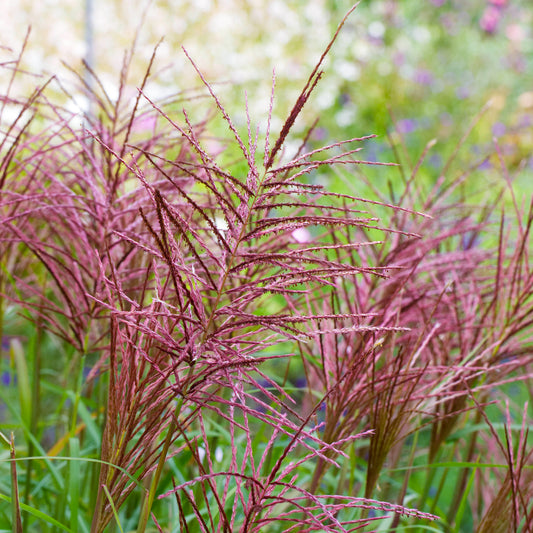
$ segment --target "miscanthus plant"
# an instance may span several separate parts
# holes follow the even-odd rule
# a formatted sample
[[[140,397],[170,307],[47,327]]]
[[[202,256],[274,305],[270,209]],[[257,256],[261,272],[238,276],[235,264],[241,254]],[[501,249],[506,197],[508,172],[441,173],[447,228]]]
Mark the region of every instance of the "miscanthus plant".
[[[5,94],[1,111],[17,110],[12,120],[2,121],[0,195],[1,334],[9,356],[3,360],[2,435],[6,445],[0,468],[0,526],[12,531],[129,531],[232,532],[433,530],[528,531],[533,527],[528,406],[519,405],[531,380],[532,277],[529,265],[529,233],[533,215],[515,199],[513,215],[502,215],[497,199],[479,208],[463,196],[469,169],[454,178],[447,164],[434,190],[422,191],[416,177],[425,156],[411,169],[402,164],[401,192],[392,198],[371,187],[360,153],[369,136],[310,149],[311,130],[294,154],[283,147],[322,73],[320,69],[335,37],[320,59],[277,136],[270,131],[274,92],[263,130],[247,115],[242,127],[229,117],[221,100],[191,58],[205,89],[203,95],[184,93],[163,104],[149,98],[150,65],[133,102],[127,100],[125,79],[132,53],[125,57],[118,98],[111,99],[95,75],[84,91],[93,108],[83,119],[48,99],[44,85],[24,101]],[[347,181],[345,192],[335,192],[317,180],[325,171]],[[228,138],[212,137],[213,123],[223,122]],[[195,110],[209,101],[213,110],[204,121]],[[367,199],[350,190],[359,187],[369,192]]]

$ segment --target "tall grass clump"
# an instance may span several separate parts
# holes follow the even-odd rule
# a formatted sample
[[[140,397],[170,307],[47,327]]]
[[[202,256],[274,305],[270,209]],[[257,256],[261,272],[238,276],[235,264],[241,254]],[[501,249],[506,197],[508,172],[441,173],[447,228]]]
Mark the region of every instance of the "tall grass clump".
[[[134,99],[127,99],[127,73],[134,51],[125,55],[117,98],[110,97],[94,72],[92,84],[80,77],[81,92],[92,107],[82,118],[49,98],[46,85],[59,85],[70,102],[77,97],[52,79],[23,100],[4,94],[2,110],[17,110],[9,122],[2,120],[0,202],[0,330],[5,347],[1,420],[5,451],[0,464],[0,527],[17,531],[176,531],[189,532],[470,530],[475,531],[528,531],[533,528],[528,407],[521,404],[531,382],[532,275],[529,265],[529,235],[533,212],[512,195],[510,216],[497,196],[482,205],[473,202],[465,185],[477,167],[452,175],[452,159],[433,188],[425,191],[416,178],[431,143],[411,170],[405,162],[371,163],[358,155],[372,135],[309,149],[310,131],[294,155],[283,147],[322,73],[321,66],[340,29],[342,22],[276,137],[271,134],[274,87],[264,129],[255,126],[247,111],[242,125],[228,114],[221,99],[190,57],[204,88],[203,93],[182,93],[162,104],[149,97],[153,57]],[[399,172],[400,194],[375,190],[365,167],[379,164],[386,173]],[[347,182],[344,192],[336,191],[319,182],[319,171]],[[500,156],[504,188],[513,195],[513,185]],[[211,134],[222,123],[229,135],[222,139]],[[212,111],[202,118],[198,110],[209,101]],[[25,75],[15,62],[11,75]]]

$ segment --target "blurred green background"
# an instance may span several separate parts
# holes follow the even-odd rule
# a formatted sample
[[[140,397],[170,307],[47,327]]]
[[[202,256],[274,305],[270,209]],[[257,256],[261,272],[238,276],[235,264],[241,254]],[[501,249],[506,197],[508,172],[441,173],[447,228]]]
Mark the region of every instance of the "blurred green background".
[[[453,117],[471,117],[489,98],[494,100],[494,118],[505,124],[509,135],[531,118],[533,110],[533,4],[528,0],[363,0],[348,21],[329,58],[326,75],[319,86],[312,105],[312,114],[320,113],[327,124],[358,131],[382,133],[389,122],[387,106],[392,107],[401,122],[403,130],[422,136],[446,137],[454,133]],[[255,107],[264,112],[267,105],[272,71],[276,71],[278,88],[277,114],[283,116],[291,96],[295,95],[330,38],[335,27],[353,3],[346,0],[251,0],[140,1],[130,0],[20,0],[4,5],[0,25],[1,44],[16,51],[21,47],[27,28],[32,27],[23,67],[30,71],[62,75],[62,61],[78,69],[87,52],[86,21],[92,19],[91,46],[94,67],[111,95],[118,90],[118,72],[125,49],[130,47],[138,30],[137,50],[131,74],[132,85],[138,84],[155,45],[161,37],[165,39],[158,51],[157,67],[160,71],[151,90],[153,97],[192,87],[198,82],[180,48],[184,46],[211,81],[232,82],[224,99],[242,101],[241,87],[245,86]],[[498,125],[493,133],[502,135],[503,127]],[[10,52],[4,48],[2,54],[7,59]],[[254,97],[265,96],[266,102]]]
[[[404,146],[402,162],[414,164],[429,140],[437,139],[419,174],[434,183],[470,122],[487,103],[487,110],[450,169],[459,173],[464,166],[480,168],[471,181],[473,190],[498,190],[502,172],[494,147],[495,138],[511,174],[515,171],[525,192],[530,192],[533,175],[533,2],[524,0],[363,0],[347,21],[324,66],[326,72],[293,131],[301,134],[317,116],[320,120],[311,141],[317,145],[347,138],[377,133],[378,139],[365,145],[364,159],[387,162],[399,158],[388,147],[401,139]],[[129,96],[135,96],[156,43],[163,39],[158,49],[153,78],[145,92],[157,101],[200,86],[199,79],[180,47],[185,47],[239,125],[245,127],[245,90],[253,123],[266,125],[273,71],[276,76],[276,95],[272,130],[275,135],[340,21],[353,4],[348,0],[198,0],[141,2],[133,0],[20,0],[8,3],[0,20],[1,52],[3,63],[13,59],[21,48],[27,28],[31,28],[22,66],[28,72],[59,76],[64,84],[73,79],[65,64],[82,73],[82,59],[88,60],[111,99],[118,94],[120,70],[125,51],[135,42],[135,51],[129,74]],[[32,91],[36,80],[30,75],[16,79],[18,92]],[[378,187],[385,186],[390,174],[379,169],[375,177]],[[79,98],[65,105],[83,110],[86,103]],[[288,139],[288,150],[296,148],[299,138]]]

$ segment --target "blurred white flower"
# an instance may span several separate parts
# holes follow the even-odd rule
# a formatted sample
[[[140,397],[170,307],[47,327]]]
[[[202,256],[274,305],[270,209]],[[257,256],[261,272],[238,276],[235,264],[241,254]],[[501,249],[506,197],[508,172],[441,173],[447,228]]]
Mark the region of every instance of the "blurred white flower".
[[[221,447],[219,446],[217,446],[215,450],[215,459],[217,462],[221,462],[223,458],[223,451]]]
[[[220,217],[216,217],[215,220],[215,225],[217,229],[221,232],[224,232],[228,230],[228,224],[226,220],[224,218]]]
[[[198,452],[198,456],[201,462],[204,460],[206,453],[205,449],[203,447],[199,446],[197,452]]]
[[[345,80],[350,81],[356,81],[360,76],[361,71],[359,66],[353,61],[339,60],[334,62],[334,67],[335,73]]]
[[[355,121],[356,115],[356,110],[354,106],[346,106],[335,114],[335,120],[337,124],[341,127],[345,127],[351,124]]]
[[[368,26],[368,32],[369,36],[376,39],[380,39],[384,36],[385,32],[385,28],[384,24],[380,21],[372,21]]]

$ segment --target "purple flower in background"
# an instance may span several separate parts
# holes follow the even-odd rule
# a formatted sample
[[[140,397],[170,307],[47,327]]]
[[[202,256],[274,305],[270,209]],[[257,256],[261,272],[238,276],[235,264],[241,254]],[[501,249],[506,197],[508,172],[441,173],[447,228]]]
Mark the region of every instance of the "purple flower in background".
[[[313,140],[318,141],[323,141],[327,138],[328,134],[328,132],[326,128],[322,127],[317,127],[313,132],[312,136]]]
[[[492,168],[494,168],[489,160],[490,159],[486,159],[479,165],[477,166],[478,170],[488,170]]]
[[[461,86],[463,87],[458,87],[456,90],[456,94],[457,98],[462,99],[460,100],[468,98],[470,95],[470,89],[466,86]]]
[[[432,85],[434,81],[434,78],[433,73],[426,69],[418,69],[415,74],[414,79],[415,82],[421,85]]]
[[[9,386],[11,383],[11,376],[10,372],[6,371],[5,371],[1,373],[0,378],[0,382],[2,386]]]
[[[447,0],[431,0],[431,2],[434,6],[439,7],[443,6],[446,1]]]
[[[453,126],[453,119],[450,113],[445,112],[440,114],[439,121],[440,119],[440,124],[444,127],[449,127]]]
[[[10,338],[7,336],[3,336],[1,339],[1,350],[9,351],[10,343],[9,345]]]
[[[496,122],[492,127],[492,133],[494,137],[499,137],[503,136],[506,132],[506,127],[503,123],[499,122]]]
[[[365,151],[366,155],[365,160],[373,162],[377,162],[378,160],[378,153],[377,149],[373,146],[369,146]]]
[[[306,378],[302,376],[297,378],[294,383],[295,386],[300,389],[305,389],[307,386],[307,382]]]
[[[434,168],[441,168],[443,165],[443,160],[441,155],[439,154],[434,154],[429,157],[428,162],[429,165]]]
[[[397,124],[397,131],[402,134],[407,134],[411,133],[417,129],[417,123],[415,120],[411,119],[401,119]]]
[[[527,128],[533,125],[533,116],[525,114],[520,117],[519,121],[518,126],[522,128]]]
[[[378,162],[382,160],[381,155],[384,151],[384,144],[373,143],[365,146],[365,160],[373,162]]]
[[[405,55],[401,52],[395,52],[393,56],[393,64],[398,67],[404,64],[405,62]]]
[[[352,100],[351,96],[347,93],[342,93],[339,98],[339,99],[341,106],[345,106],[352,102]]]
[[[477,247],[481,242],[481,238],[478,232],[466,232],[461,238],[461,245],[463,250],[468,250]]]

